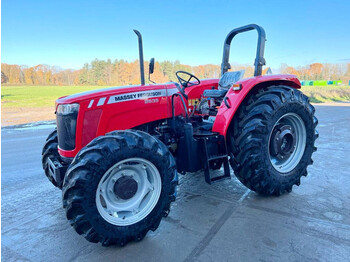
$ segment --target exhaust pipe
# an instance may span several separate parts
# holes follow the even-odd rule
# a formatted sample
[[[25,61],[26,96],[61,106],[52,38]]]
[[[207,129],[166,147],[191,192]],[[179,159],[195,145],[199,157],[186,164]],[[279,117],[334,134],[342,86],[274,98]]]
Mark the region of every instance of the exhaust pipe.
[[[141,85],[145,85],[144,67],[143,52],[142,38],[141,33],[137,30],[134,29],[133,31],[134,31],[138,38],[139,50],[139,57],[140,69]]]

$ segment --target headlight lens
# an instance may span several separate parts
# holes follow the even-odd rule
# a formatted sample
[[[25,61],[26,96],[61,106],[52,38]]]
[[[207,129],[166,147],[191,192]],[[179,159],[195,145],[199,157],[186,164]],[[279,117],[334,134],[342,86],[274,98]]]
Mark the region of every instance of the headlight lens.
[[[59,105],[57,109],[57,114],[66,115],[74,113],[77,113],[79,109],[79,104],[61,104],[63,105]]]

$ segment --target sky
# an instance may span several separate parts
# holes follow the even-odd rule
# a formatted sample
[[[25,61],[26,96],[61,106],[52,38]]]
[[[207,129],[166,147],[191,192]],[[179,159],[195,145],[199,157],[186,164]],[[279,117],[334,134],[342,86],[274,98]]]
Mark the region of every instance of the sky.
[[[1,63],[33,66],[39,64],[46,64],[65,68],[78,69],[94,59],[124,59],[130,61],[138,59],[138,51],[137,38],[132,29],[137,29],[142,33],[145,60],[155,57],[156,61],[179,60],[183,65],[221,64],[224,39],[230,30],[251,23],[256,23],[265,29],[267,38],[265,53],[266,65],[277,69],[282,62],[292,66],[301,66],[316,62],[327,63],[335,63],[350,62],[350,0],[335,0],[331,1],[317,0],[271,1],[267,0],[213,1],[200,0],[186,1],[133,1],[51,0],[2,0],[1,17]],[[230,63],[253,64],[255,56],[257,33],[252,31],[237,36],[231,43]]]

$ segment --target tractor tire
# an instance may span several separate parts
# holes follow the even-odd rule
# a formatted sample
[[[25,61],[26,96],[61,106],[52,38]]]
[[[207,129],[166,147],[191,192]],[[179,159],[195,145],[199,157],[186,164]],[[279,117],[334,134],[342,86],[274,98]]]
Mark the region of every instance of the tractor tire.
[[[42,150],[42,166],[44,170],[45,174],[49,180],[55,187],[61,188],[63,188],[58,185],[57,184],[53,177],[50,175],[48,163],[48,157],[55,157],[60,160],[60,156],[58,152],[58,147],[57,130],[53,130],[49,135],[46,140],[46,141]]]
[[[248,188],[262,195],[273,195],[278,196],[292,191],[293,184],[299,186],[301,177],[307,175],[307,166],[313,164],[312,155],[316,150],[315,141],[318,137],[316,129],[318,121],[314,115],[316,110],[310,103],[308,97],[301,92],[288,86],[279,85],[262,88],[256,91],[244,100],[236,114],[230,126],[228,134],[228,145],[230,153],[230,163],[234,171],[237,178]]]
[[[66,173],[63,188],[63,205],[65,209],[67,218],[78,234],[83,235],[88,241],[96,243],[100,242],[103,246],[116,245],[123,246],[129,242],[142,240],[149,230],[155,231],[158,227],[162,218],[168,216],[171,202],[175,201],[177,180],[176,163],[166,146],[158,139],[142,131],[127,130],[125,131],[115,131],[94,139],[77,154]]]

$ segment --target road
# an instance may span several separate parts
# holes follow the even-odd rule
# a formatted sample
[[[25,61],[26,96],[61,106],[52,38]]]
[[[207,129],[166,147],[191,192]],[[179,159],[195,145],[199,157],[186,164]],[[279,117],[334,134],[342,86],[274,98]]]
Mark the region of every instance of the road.
[[[2,261],[259,261],[349,261],[350,249],[350,107],[334,106],[316,106],[320,137],[317,141],[318,150],[314,155],[314,165],[308,169],[310,174],[302,180],[301,187],[294,187],[292,193],[279,197],[262,197],[248,190],[234,178],[211,185],[206,184],[202,173],[189,174],[180,178],[179,194],[168,217],[164,219],[157,231],[149,233],[142,242],[129,244],[125,247],[105,247],[87,242],[72,229],[65,217],[61,201],[61,192],[50,184],[41,170],[41,149],[44,141],[52,126],[43,125],[24,128],[2,128],[2,174],[1,178],[2,214],[1,232],[2,238]]]

